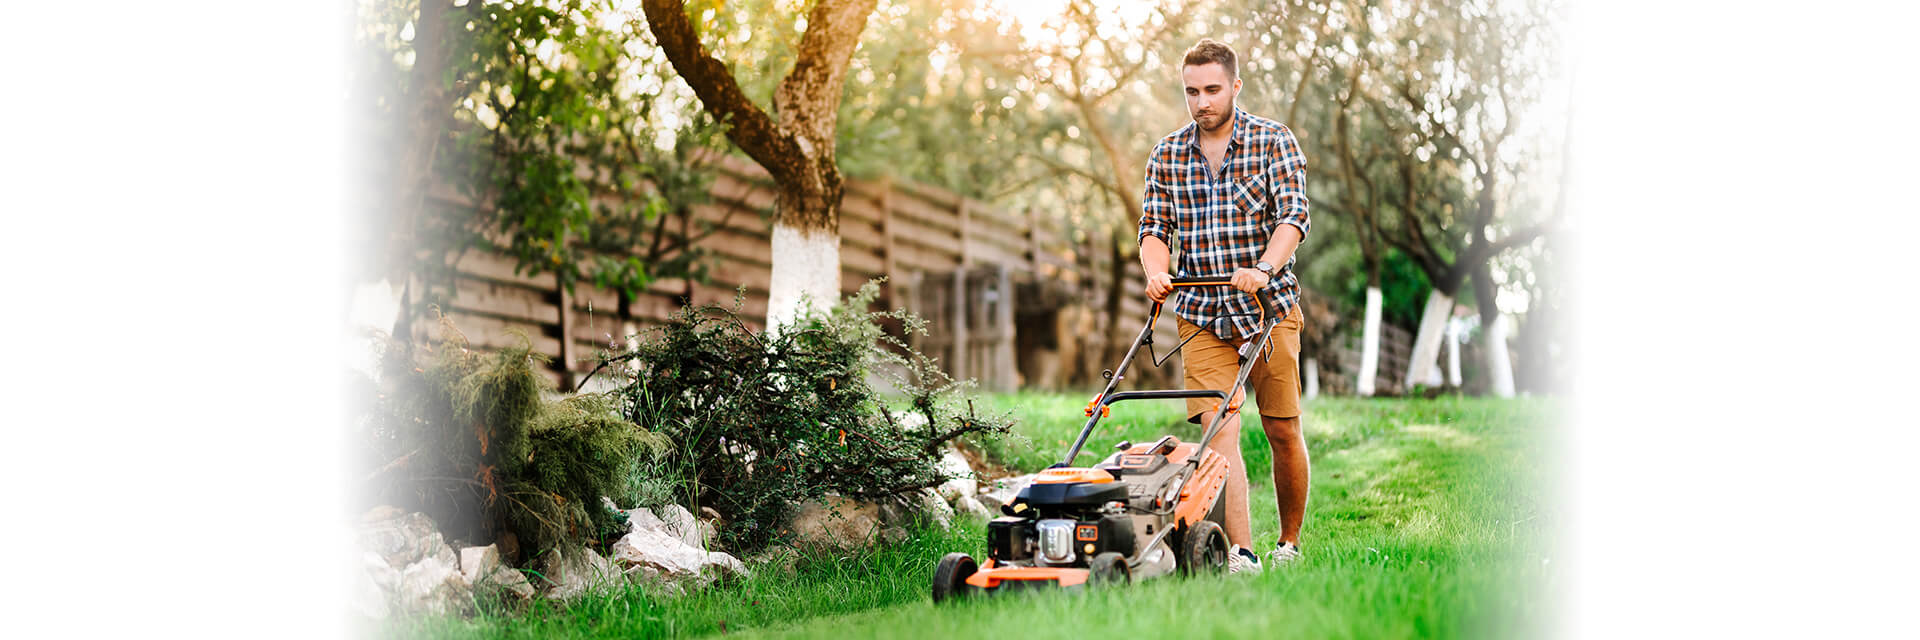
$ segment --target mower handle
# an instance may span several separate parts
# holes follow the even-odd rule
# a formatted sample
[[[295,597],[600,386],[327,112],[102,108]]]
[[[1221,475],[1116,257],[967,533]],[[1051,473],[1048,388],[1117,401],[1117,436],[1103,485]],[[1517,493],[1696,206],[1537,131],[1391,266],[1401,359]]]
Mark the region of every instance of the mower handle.
[[[1232,287],[1232,276],[1198,276],[1194,277],[1176,277],[1171,280],[1176,289],[1185,287],[1223,286]],[[1252,294],[1262,313],[1261,321],[1263,325],[1272,320],[1277,305],[1272,292],[1264,286]],[[1163,301],[1157,301],[1153,303],[1148,326],[1156,324],[1163,306]]]

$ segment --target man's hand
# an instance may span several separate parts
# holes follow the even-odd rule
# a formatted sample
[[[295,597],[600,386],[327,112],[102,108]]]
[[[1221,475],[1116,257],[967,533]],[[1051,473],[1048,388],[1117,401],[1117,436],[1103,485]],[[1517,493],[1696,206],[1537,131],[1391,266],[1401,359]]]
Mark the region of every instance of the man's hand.
[[[1253,294],[1266,285],[1270,279],[1268,275],[1254,268],[1241,268],[1234,272],[1231,282],[1233,287],[1244,293]]]
[[[1173,290],[1172,275],[1165,272],[1158,272],[1147,277],[1145,293],[1155,302],[1164,302],[1165,297]]]

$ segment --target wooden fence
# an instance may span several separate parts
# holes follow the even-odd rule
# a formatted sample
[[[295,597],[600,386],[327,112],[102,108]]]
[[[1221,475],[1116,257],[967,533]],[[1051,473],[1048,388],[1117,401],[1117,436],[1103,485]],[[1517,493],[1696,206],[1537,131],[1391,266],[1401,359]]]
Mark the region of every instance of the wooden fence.
[[[929,320],[932,332],[915,346],[941,359],[957,376],[977,378],[990,388],[1009,389],[1021,382],[1014,355],[1015,284],[1073,286],[1084,272],[1064,231],[1037,214],[1015,214],[934,187],[901,181],[848,179],[841,210],[841,288],[848,295],[873,278],[886,276],[879,308],[910,308]],[[425,317],[428,301],[437,304],[469,341],[482,348],[499,348],[528,340],[535,351],[552,356],[552,377],[564,383],[595,366],[598,352],[672,315],[683,303],[731,305],[742,290],[740,318],[756,330],[764,326],[771,273],[770,218],[775,192],[766,171],[751,162],[727,155],[714,162],[713,202],[692,208],[695,220],[715,224],[716,231],[699,243],[714,256],[707,283],[662,278],[629,303],[629,318],[621,319],[617,293],[580,283],[568,294],[552,275],[516,275],[512,258],[472,251],[455,260],[449,280],[431,285],[416,281],[415,290],[436,292],[414,298],[416,318]],[[443,187],[431,195],[440,206],[471,207],[472,203]],[[422,337],[439,330],[435,322],[414,322]],[[954,294],[951,283],[965,280],[972,273],[976,282]],[[939,293],[939,305],[926,304],[922,292]]]
[[[904,181],[848,179],[841,209],[841,288],[848,295],[873,278],[886,276],[877,309],[910,309],[929,322],[929,335],[908,337],[915,348],[937,358],[955,378],[973,378],[990,390],[1024,387],[1059,389],[1098,383],[1098,372],[1116,364],[1118,350],[1136,334],[1149,309],[1139,268],[1122,264],[1120,316],[1106,319],[1113,256],[1104,239],[1082,236],[1077,241],[1050,216],[1006,211],[938,188]],[[414,282],[413,308],[417,338],[439,332],[438,323],[424,321],[430,303],[440,308],[473,345],[492,350],[528,341],[534,351],[550,356],[550,378],[566,385],[593,368],[604,349],[624,347],[626,337],[665,320],[686,302],[731,307],[740,293],[740,319],[756,330],[764,325],[771,274],[770,218],[776,193],[765,170],[744,159],[726,155],[713,162],[712,202],[693,207],[693,218],[716,226],[699,244],[713,255],[707,282],[658,279],[620,315],[618,294],[582,283],[564,292],[553,275],[518,275],[510,257],[472,251],[458,258],[445,282]],[[1320,357],[1321,386],[1330,393],[1350,392],[1359,361],[1356,337]],[[1377,388],[1387,393],[1397,390],[1411,340],[1397,327],[1385,326]],[[1142,354],[1130,376],[1134,385],[1179,385],[1177,355],[1162,369],[1153,369]],[[431,194],[440,206],[467,207],[473,203],[442,187]],[[1172,314],[1163,314],[1155,329],[1158,336],[1177,336]],[[1155,347],[1171,348],[1178,340],[1161,339]]]

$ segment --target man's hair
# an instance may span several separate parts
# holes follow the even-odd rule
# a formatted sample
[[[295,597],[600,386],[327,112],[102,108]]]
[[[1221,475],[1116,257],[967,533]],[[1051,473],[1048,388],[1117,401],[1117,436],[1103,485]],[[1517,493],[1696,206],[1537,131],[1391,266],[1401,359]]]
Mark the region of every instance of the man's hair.
[[[1208,38],[1203,38],[1184,53],[1183,66],[1197,66],[1212,63],[1219,63],[1230,76],[1237,78],[1236,57],[1232,48],[1227,45]]]

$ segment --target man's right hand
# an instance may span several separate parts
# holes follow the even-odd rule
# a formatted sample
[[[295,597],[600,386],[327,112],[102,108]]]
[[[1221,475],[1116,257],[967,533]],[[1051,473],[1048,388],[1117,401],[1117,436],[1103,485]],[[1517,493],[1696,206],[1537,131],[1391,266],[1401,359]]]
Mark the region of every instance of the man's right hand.
[[[1145,291],[1149,298],[1156,302],[1164,302],[1165,298],[1173,289],[1173,278],[1170,273],[1160,272],[1148,276]]]

